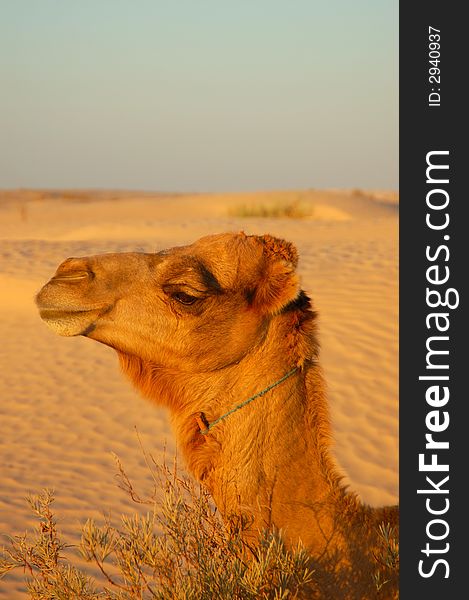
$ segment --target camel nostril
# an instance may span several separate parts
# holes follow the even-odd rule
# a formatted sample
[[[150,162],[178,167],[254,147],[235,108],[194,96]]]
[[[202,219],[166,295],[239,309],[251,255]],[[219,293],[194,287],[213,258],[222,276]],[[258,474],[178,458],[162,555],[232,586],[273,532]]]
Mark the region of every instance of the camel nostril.
[[[88,259],[84,258],[68,258],[61,264],[59,266],[55,274],[50,282],[77,283],[83,282],[91,279],[95,276],[90,268]]]
[[[91,279],[93,276],[92,272],[88,271],[80,270],[81,271],[75,270],[77,271],[59,272],[53,277],[51,281],[56,282],[64,282],[68,283],[79,282],[83,281],[87,279]]]

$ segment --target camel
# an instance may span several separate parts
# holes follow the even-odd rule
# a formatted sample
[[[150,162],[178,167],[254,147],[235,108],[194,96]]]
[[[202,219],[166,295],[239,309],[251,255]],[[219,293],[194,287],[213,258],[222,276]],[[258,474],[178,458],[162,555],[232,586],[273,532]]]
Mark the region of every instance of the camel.
[[[65,260],[35,298],[42,318],[53,331],[64,336],[85,336],[116,349],[123,371],[146,398],[169,409],[176,438],[190,473],[209,491],[222,515],[228,520],[235,514],[243,519],[247,544],[254,544],[261,530],[277,530],[289,548],[301,542],[311,555],[320,592],[311,591],[311,597],[338,599],[397,598],[396,577],[378,591],[372,575],[378,569],[376,556],[380,546],[378,527],[382,524],[398,527],[398,506],[375,508],[365,505],[344,486],[330,450],[331,430],[323,375],[319,363],[316,313],[307,294],[301,289],[297,272],[298,252],[292,243],[270,236],[247,235],[241,232],[206,236],[192,244],[155,253],[112,253]]]

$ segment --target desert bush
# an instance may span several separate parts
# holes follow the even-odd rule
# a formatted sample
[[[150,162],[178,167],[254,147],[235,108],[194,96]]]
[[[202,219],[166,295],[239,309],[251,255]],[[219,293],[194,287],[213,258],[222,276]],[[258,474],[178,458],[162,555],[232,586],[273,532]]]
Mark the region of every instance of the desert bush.
[[[322,592],[312,567],[313,561],[301,545],[290,551],[283,545],[280,532],[264,532],[255,546],[248,546],[242,535],[248,524],[236,518],[222,520],[207,491],[187,477],[179,473],[176,464],[171,468],[145,455],[152,479],[152,490],[145,498],[138,494],[120,461],[116,458],[119,485],[140,509],[135,514],[122,516],[118,523],[112,523],[110,518],[103,518],[102,524],[90,519],[81,527],[81,543],[76,546],[67,545],[62,539],[53,510],[54,493],[47,490],[26,499],[39,522],[33,533],[9,536],[8,544],[0,553],[0,579],[17,567],[24,570],[28,596],[34,600],[214,600],[271,600],[306,598],[327,599],[328,595]],[[396,585],[399,566],[399,549],[396,531],[387,523],[381,523],[378,530],[379,546],[374,556],[376,567],[373,576],[376,598],[397,598]],[[92,577],[79,565],[81,557],[90,562],[98,576]]]
[[[149,498],[140,498],[122,466],[118,461],[120,485],[138,505],[146,505],[147,513],[123,516],[117,525],[107,520],[100,524],[90,519],[82,526],[80,546],[71,553],[61,538],[52,509],[54,494],[48,490],[27,499],[39,522],[34,534],[9,536],[9,544],[0,555],[0,578],[16,567],[24,569],[29,597],[35,600],[65,600],[78,599],[133,600],[154,599],[163,600],[228,599],[233,600],[298,598],[313,577],[307,553],[300,546],[291,551],[285,548],[279,535],[270,532],[263,535],[255,549],[247,547],[241,538],[245,524],[232,518],[228,524],[223,523],[207,492],[174,469],[153,463],[154,490]],[[101,577],[94,579],[72,564],[77,552],[100,570]]]

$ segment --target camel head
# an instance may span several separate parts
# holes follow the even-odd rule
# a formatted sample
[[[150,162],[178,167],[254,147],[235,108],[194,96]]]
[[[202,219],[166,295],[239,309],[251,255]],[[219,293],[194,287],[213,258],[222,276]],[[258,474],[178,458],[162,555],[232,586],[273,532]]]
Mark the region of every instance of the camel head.
[[[159,365],[197,372],[219,369],[239,361],[263,338],[270,319],[298,297],[300,290],[296,273],[297,251],[291,243],[268,236],[249,236],[241,233],[207,236],[188,246],[174,248],[156,253],[112,253],[64,260],[48,283],[39,292],[36,299],[41,317],[54,332],[64,336],[85,336],[112,347],[120,352],[147,360]]]

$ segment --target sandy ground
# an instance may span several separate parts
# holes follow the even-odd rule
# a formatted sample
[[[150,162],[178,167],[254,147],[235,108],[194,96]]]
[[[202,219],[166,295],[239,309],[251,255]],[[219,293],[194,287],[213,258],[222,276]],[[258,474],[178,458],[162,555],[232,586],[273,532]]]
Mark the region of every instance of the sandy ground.
[[[105,511],[118,516],[134,508],[117,485],[112,452],[118,455],[140,489],[150,488],[150,479],[138,441],[157,458],[164,450],[171,457],[176,450],[166,413],[141,399],[120,374],[114,351],[84,338],[60,338],[49,331],[39,318],[32,298],[64,258],[110,251],[154,251],[191,242],[208,233],[243,230],[247,233],[270,233],[295,242],[300,252],[300,271],[303,288],[311,295],[320,314],[322,361],[328,382],[336,456],[350,486],[365,501],[374,505],[398,501],[398,199],[394,193],[334,190],[216,195],[179,195],[70,191],[41,192],[33,191],[0,192],[0,534],[21,533],[35,524],[24,498],[44,488],[54,488],[60,528],[71,543],[77,542],[80,525],[89,517],[100,518]],[[312,209],[310,217],[299,219],[275,218],[243,218],[232,215],[237,205],[272,204],[290,199]],[[0,599],[26,598],[21,572],[0,581]]]

